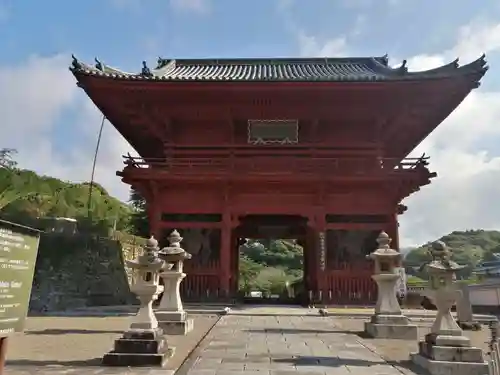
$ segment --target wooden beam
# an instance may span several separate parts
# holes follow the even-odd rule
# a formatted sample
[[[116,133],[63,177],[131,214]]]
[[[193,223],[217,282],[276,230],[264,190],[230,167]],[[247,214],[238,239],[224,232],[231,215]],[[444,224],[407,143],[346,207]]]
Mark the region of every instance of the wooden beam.
[[[172,148],[172,152],[176,155],[192,155],[194,158],[197,155],[230,156],[231,154],[235,156],[247,156],[252,155],[257,156],[262,155],[275,154],[282,157],[287,155],[294,156],[298,155],[338,157],[339,156],[349,156],[362,157],[366,155],[377,155],[377,144],[372,142],[355,142],[357,143],[335,145],[308,143],[300,143],[296,145],[274,146],[257,146],[249,144],[233,144],[231,147],[226,144],[191,144],[186,146],[167,143],[164,145]]]
[[[218,229],[223,227],[223,223],[219,222],[178,222],[160,221],[158,225],[159,227],[164,228],[186,229],[187,228],[205,228],[210,229],[208,228]]]

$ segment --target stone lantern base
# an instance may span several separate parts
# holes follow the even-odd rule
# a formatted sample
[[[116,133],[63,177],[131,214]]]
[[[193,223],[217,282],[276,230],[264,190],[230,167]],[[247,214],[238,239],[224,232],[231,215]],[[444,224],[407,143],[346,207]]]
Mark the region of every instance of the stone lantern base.
[[[155,313],[159,325],[167,335],[185,335],[193,330],[194,324],[193,319],[189,318],[185,311],[167,311],[157,310]]]
[[[479,348],[471,347],[469,338],[462,336],[455,336],[437,335],[432,333],[425,336],[425,340],[419,343],[419,352],[411,355],[411,360],[416,364],[425,369],[432,375],[483,375],[488,374],[488,365],[484,358],[483,351]]]
[[[175,348],[168,346],[162,329],[158,328],[153,330],[146,330],[142,331],[138,330],[126,331],[121,338],[115,340],[114,346],[114,350],[104,355],[101,363],[106,366],[122,366],[127,367],[152,366],[163,367],[167,362],[169,358],[173,356]]]
[[[370,322],[365,322],[365,333],[371,337],[376,338],[393,339],[414,340],[418,340],[418,330],[416,325],[410,323],[408,318],[403,315],[391,315],[377,314],[372,316]]]

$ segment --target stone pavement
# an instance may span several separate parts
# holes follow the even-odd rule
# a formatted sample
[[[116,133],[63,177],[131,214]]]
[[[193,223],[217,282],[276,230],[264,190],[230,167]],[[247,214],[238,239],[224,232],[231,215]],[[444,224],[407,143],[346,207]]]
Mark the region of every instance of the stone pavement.
[[[113,341],[128,326],[129,318],[124,316],[78,317],[48,317],[28,318],[26,334],[14,335],[7,354],[8,363],[6,375],[57,375],[61,374],[82,375],[116,375],[120,374],[139,375],[172,375],[208,331],[207,336],[175,375],[313,375],[328,374],[411,375],[424,373],[408,362],[408,354],[417,350],[417,343],[399,340],[367,339],[357,335],[363,328],[364,319],[352,319],[352,315],[320,317],[316,309],[276,306],[234,308],[231,313],[221,318],[218,324],[209,332],[218,317],[207,314],[195,316],[195,330],[186,337],[168,336],[169,343],[176,348],[176,354],[168,363],[166,369],[116,368],[107,368],[99,366],[101,356],[111,349]],[[487,351],[488,329],[477,332],[466,332],[475,346]],[[421,321],[419,325],[420,337],[429,331],[429,322]]]
[[[318,310],[322,307],[310,308],[305,308],[297,306],[291,306],[261,305],[253,306],[237,306],[232,308],[230,314],[235,315],[259,315],[263,316],[280,315],[318,315]],[[374,314],[374,308],[369,307],[365,308],[347,307],[327,307],[328,315],[334,317],[344,317],[364,319],[369,318]],[[421,309],[402,309],[403,314],[414,321],[425,320],[434,320],[437,311]],[[478,314],[474,314],[475,320],[482,322],[486,322],[497,319],[495,315]],[[455,312],[451,313],[456,316]]]
[[[223,317],[207,336],[200,346],[180,370],[178,375],[295,375],[358,374],[385,375],[416,374],[412,370],[389,364],[358,336],[337,326],[333,318],[303,315],[274,316],[250,315],[228,315]]]
[[[103,355],[112,349],[114,339],[118,338],[129,325],[129,317],[118,316],[92,317],[30,317],[27,321],[25,333],[12,336],[7,349],[7,358],[6,375],[57,375],[61,374],[82,375],[116,375],[120,374],[137,375],[170,375],[180,366],[218,319],[216,315],[193,315],[195,326],[195,330],[186,336],[168,336],[169,345],[174,346],[176,350],[175,355],[168,362],[166,368],[162,369],[130,368],[115,368],[101,367],[100,362]]]

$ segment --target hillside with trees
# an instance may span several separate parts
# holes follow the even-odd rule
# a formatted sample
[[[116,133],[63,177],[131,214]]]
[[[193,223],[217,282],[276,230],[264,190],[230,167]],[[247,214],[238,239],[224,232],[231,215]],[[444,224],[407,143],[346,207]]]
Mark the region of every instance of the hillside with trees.
[[[438,239],[446,243],[452,252],[452,257],[457,263],[468,266],[464,270],[460,272],[459,277],[464,278],[470,278],[473,268],[479,263],[483,261],[495,260],[494,254],[500,254],[500,231],[490,230],[468,230],[464,231],[455,231]],[[422,279],[428,278],[424,271],[420,269],[422,265],[430,260],[429,249],[430,243],[407,252],[404,262],[408,272]]]
[[[249,239],[246,244],[240,246],[240,262],[239,266],[240,272],[239,287],[242,292],[249,292],[253,290],[262,291],[269,294],[278,294],[282,293],[286,282],[292,284],[300,280],[303,275],[303,249],[293,240],[281,240],[263,241]]]
[[[41,176],[32,171],[19,169],[14,159],[15,150],[0,149],[0,218],[14,222],[34,227],[39,227],[41,223],[39,219],[49,217],[61,217],[77,219],[80,228],[90,227],[99,228],[105,233],[110,227],[125,231],[130,228],[130,216],[133,210],[130,206],[109,195],[105,189],[94,182],[91,197],[89,193],[89,183],[75,183],[67,182],[48,176]]]

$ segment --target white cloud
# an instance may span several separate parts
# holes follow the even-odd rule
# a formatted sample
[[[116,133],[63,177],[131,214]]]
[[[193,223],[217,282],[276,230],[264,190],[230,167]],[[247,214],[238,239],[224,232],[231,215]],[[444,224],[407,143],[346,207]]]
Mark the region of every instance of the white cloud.
[[[385,6],[392,7],[399,5],[404,1],[400,0],[387,0],[383,1],[367,0],[341,0],[340,3],[343,7],[351,9],[363,9],[375,6],[379,6],[381,5]]]
[[[307,35],[303,32],[299,32],[298,37],[299,51],[300,55],[308,57],[335,57],[345,55],[347,44],[346,38],[342,36],[337,38],[330,39],[325,41],[321,41],[318,37]]]
[[[356,17],[353,29],[351,33],[349,33],[353,36],[357,36],[361,35],[364,31],[366,27],[367,21],[367,16],[361,13],[356,16]]]
[[[440,54],[424,54],[415,56],[408,59],[408,65],[411,70],[423,70],[435,68],[451,61],[458,57],[462,61],[470,61],[476,59],[483,53],[488,54],[500,50],[500,23],[493,23],[476,20],[467,25],[463,26],[458,30],[458,34],[456,44],[449,49]]]
[[[500,184],[500,151],[490,155],[488,145],[500,142],[500,128],[497,123],[500,116],[500,91],[487,92],[480,89],[472,92],[456,110],[412,154],[417,155],[424,151],[431,156],[430,169],[439,173],[430,185],[405,200],[410,210],[401,217],[401,232],[403,245],[419,244],[455,230],[476,229],[500,229],[500,202],[498,188]],[[500,50],[500,24],[474,22],[461,28],[454,46],[440,55],[425,55],[415,56],[408,60],[409,67],[413,70],[423,70],[433,68],[448,62],[459,56],[467,62],[478,57],[483,53],[492,53]]]
[[[402,246],[409,246],[421,244],[455,230],[476,229],[500,229],[500,152],[491,155],[486,144],[500,144],[500,127],[497,122],[500,117],[500,91],[486,92],[480,89],[472,92],[456,110],[413,152],[411,156],[419,156],[424,152],[431,157],[429,169],[438,173],[438,177],[432,180],[432,183],[411,196],[404,202],[410,209],[400,217],[401,224],[400,233]],[[483,53],[493,53],[500,50],[500,23],[478,22],[474,21],[458,30],[456,43],[441,54],[421,54],[408,59],[409,70],[427,70],[443,65],[459,57],[465,63],[477,58]],[[344,53],[348,48],[345,37],[322,42],[314,37],[301,34],[299,39],[301,54],[309,56],[337,56]],[[487,80],[491,72],[484,77]]]
[[[1,147],[15,148],[19,151],[16,157],[22,168],[31,169],[41,173],[73,181],[89,181],[96,140],[100,124],[100,115],[97,110],[84,94],[82,90],[78,89],[75,81],[68,69],[71,56],[62,54],[50,57],[31,56],[25,63],[14,66],[0,66],[0,111],[2,122]],[[105,186],[111,193],[123,199],[128,199],[128,186],[122,183],[114,172],[122,168],[121,155],[132,149],[111,125],[107,124],[103,133],[95,180]],[[71,122],[63,125],[69,128],[67,134],[76,134],[77,143],[71,144],[71,151],[62,151],[55,148],[55,127],[64,114]]]
[[[374,0],[341,0],[340,4],[346,8],[354,8],[352,9],[366,8],[372,6],[374,2]]]
[[[209,0],[170,0],[170,4],[174,9],[181,10],[190,11],[198,13],[206,13],[210,11],[210,7],[211,5]]]
[[[500,49],[500,23],[484,22],[480,20],[477,20],[460,28],[458,39],[458,43],[452,48],[451,52],[456,55],[466,60],[477,58],[481,53],[489,53]]]

